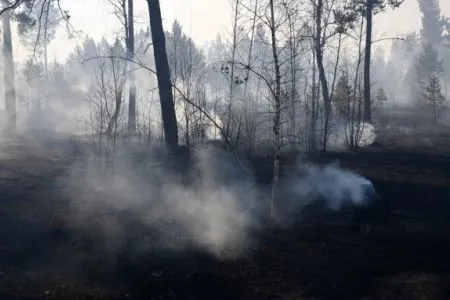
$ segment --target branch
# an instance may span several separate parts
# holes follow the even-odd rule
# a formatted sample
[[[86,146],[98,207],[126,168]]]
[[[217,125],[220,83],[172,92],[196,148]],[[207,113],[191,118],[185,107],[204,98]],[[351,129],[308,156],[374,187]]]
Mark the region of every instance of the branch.
[[[246,69],[247,69],[265,82],[271,93],[275,98],[275,91],[273,90],[272,83],[266,78],[261,74],[253,69],[252,67],[245,64],[241,62],[235,61],[228,61],[226,62],[231,64],[231,63],[242,66],[243,67]]]
[[[180,94],[185,102],[189,104],[195,108],[201,113],[209,120],[213,123],[213,125],[217,128],[224,139],[226,143],[229,147],[233,155],[240,166],[246,173],[251,173],[245,166],[240,159],[234,148],[225,133],[221,126],[215,121],[213,117],[208,113],[200,106],[196,104],[187,97],[184,94],[175,84],[171,83],[172,87]],[[137,61],[129,58],[118,56],[111,55],[109,56],[101,56],[93,57],[83,60],[82,63],[91,61],[95,59],[104,58],[118,58],[134,64],[146,70],[155,75],[157,75],[157,72],[144,64],[137,59]]]
[[[403,41],[408,42],[408,39],[407,38],[395,37],[390,37],[388,38],[383,38],[375,40],[372,41],[372,44],[383,41],[390,40],[399,40]]]
[[[5,7],[0,10],[0,15],[1,15],[7,11],[12,10],[13,10],[21,5],[23,0],[15,0],[14,3],[10,4],[9,6]]]
[[[178,87],[173,84],[172,83],[173,88],[182,96],[183,101],[184,101],[196,109],[201,113],[209,120],[213,123],[213,124],[219,131],[221,135],[224,139],[227,145],[230,149],[237,162],[238,162],[240,166],[245,172],[250,173],[250,172],[244,165],[237,154],[222,127],[215,121],[213,117],[206,112],[203,108],[192,101],[187,97],[183,94],[183,93]]]
[[[67,13],[67,11],[63,10],[60,1],[62,0],[57,0],[57,2],[58,8],[64,21],[69,37],[72,37],[74,32],[75,33],[77,32],[73,26],[69,21],[70,17]],[[71,31],[72,29],[72,33]]]

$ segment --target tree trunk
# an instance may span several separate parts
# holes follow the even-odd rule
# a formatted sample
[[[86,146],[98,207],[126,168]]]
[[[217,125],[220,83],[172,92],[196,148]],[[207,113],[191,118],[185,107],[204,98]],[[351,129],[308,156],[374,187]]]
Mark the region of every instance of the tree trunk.
[[[328,85],[323,62],[323,52],[322,29],[322,20],[323,4],[323,0],[318,0],[316,11],[316,28],[315,45],[316,57],[318,66],[319,76],[323,97],[325,109],[325,119],[323,139],[322,150],[323,152],[326,151],[329,120],[331,116],[331,100],[329,92]]]
[[[4,73],[5,95],[5,105],[7,129],[7,132],[10,136],[14,133],[16,125],[16,100],[15,81],[15,77],[13,55],[12,43],[11,28],[11,11],[9,10],[2,13],[3,33],[3,43],[4,65]],[[8,2],[3,0],[3,5],[4,7],[8,6]]]
[[[289,27],[289,55],[291,84],[290,99],[289,122],[290,120],[289,133],[289,141],[292,151],[296,150],[297,143],[296,136],[296,108],[297,86],[296,87],[297,79],[297,48],[296,50],[297,43],[296,38],[296,34],[292,20],[289,12],[287,15]]]
[[[239,9],[240,0],[235,0],[234,14],[233,29],[233,35],[231,57],[230,81],[229,90],[229,97],[228,112],[228,116],[225,133],[228,139],[232,140],[232,133],[233,129],[230,127],[232,126],[233,112],[234,91],[235,85],[235,62],[237,46],[237,28],[239,13],[238,9]]]
[[[366,11],[366,34],[365,45],[364,68],[364,119],[363,117],[364,122],[372,123],[371,112],[371,107],[370,74],[371,53],[372,37],[372,30],[373,4],[373,0],[367,0]]]
[[[280,212],[278,200],[278,194],[280,170],[280,151],[281,139],[280,135],[281,121],[281,77],[276,38],[276,31],[274,5],[274,0],[270,0],[271,28],[270,27],[271,35],[271,44],[275,73],[275,93],[274,97],[275,105],[275,114],[273,123],[274,143],[274,149],[273,153],[274,157],[273,178],[272,187],[272,196],[270,208],[271,218],[275,221],[280,221]]]
[[[128,120],[128,134],[131,136],[135,135],[136,129],[136,93],[135,76],[134,71],[131,71],[129,75],[130,84],[129,97]],[[128,59],[131,60],[134,58],[135,48],[134,23],[134,7],[133,9],[134,0],[128,0],[128,16],[126,22],[128,23],[127,30],[127,40],[126,42]]]
[[[48,76],[48,44],[46,35],[45,33],[44,40],[44,70],[45,78],[48,82],[49,77]]]
[[[161,109],[165,140],[166,144],[172,152],[176,152],[178,149],[178,133],[176,116],[173,98],[172,87],[170,77],[170,72],[165,43],[165,37],[163,29],[160,7],[159,0],[147,0],[150,20],[151,34],[152,34],[154,55],[159,91]]]

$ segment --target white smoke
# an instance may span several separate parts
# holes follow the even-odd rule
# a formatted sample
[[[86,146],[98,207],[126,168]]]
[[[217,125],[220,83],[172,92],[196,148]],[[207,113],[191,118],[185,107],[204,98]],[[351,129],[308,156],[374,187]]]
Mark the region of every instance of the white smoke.
[[[221,258],[242,254],[247,249],[250,230],[256,226],[256,207],[257,191],[251,178],[242,173],[231,157],[210,149],[199,149],[189,175],[190,182],[185,182],[161,160],[161,154],[154,151],[151,157],[141,161],[137,165],[126,159],[115,161],[114,169],[107,172],[107,176],[98,173],[98,164],[92,159],[87,166],[73,167],[71,175],[63,179],[67,193],[71,199],[69,222],[84,234],[89,234],[110,251],[117,252],[125,245],[124,241],[135,234],[149,237],[145,243],[141,241],[135,246],[141,248],[162,248],[181,251],[187,248],[196,248]],[[140,232],[130,232],[127,223],[136,223]]]
[[[330,149],[347,149],[351,143],[352,139],[354,141],[353,143],[359,147],[365,147],[369,146],[375,142],[376,137],[376,133],[375,128],[372,124],[364,122],[352,125],[347,122],[336,122],[335,126],[330,132],[328,136],[328,145]]]
[[[372,182],[366,178],[348,170],[342,169],[337,163],[327,165],[323,167],[316,165],[308,164],[303,162],[289,177],[289,179],[281,186],[285,196],[282,199],[283,210],[288,212],[289,218],[298,218],[298,214],[304,207],[313,202],[319,200],[325,201],[326,206],[330,209],[335,210],[340,210],[345,204],[363,205],[367,203],[369,197],[375,193]]]
[[[209,140],[221,140],[222,136],[218,127],[219,125],[219,128],[223,128],[223,123],[221,119],[216,115],[212,113],[211,117],[214,121],[213,123],[211,120],[207,120],[206,129],[206,138]]]

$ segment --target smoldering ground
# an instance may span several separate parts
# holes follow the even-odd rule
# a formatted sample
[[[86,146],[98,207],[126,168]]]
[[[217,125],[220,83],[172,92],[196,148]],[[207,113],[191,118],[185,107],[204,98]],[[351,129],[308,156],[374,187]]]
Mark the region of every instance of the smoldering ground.
[[[296,165],[288,172],[281,185],[282,196],[281,204],[285,217],[285,223],[292,225],[302,220],[305,210],[314,205],[323,209],[336,212],[341,212],[350,209],[371,209],[371,206],[374,201],[379,201],[377,193],[371,181],[364,177],[349,170],[342,168],[338,161],[322,166],[310,163],[302,159],[298,159]]]
[[[264,234],[263,220],[268,216],[267,189],[255,181],[251,173],[258,172],[257,166],[252,170],[247,162],[245,172],[231,153],[215,148],[195,148],[189,157],[170,156],[161,148],[139,150],[117,147],[114,163],[105,166],[105,162],[90,154],[88,159],[75,163],[70,170],[60,181],[69,200],[69,206],[62,217],[66,220],[68,228],[73,231],[80,246],[93,248],[114,259],[121,255],[132,256],[146,255],[150,251],[179,253],[193,250],[208,254],[217,259],[227,259],[247,254],[256,241],[254,233]],[[368,190],[373,189],[370,181],[336,165],[330,165],[323,168],[299,160],[295,168],[281,180],[281,204],[286,216],[286,224],[290,225],[300,218],[303,207],[325,198],[330,209],[339,210],[344,203],[363,204]]]
[[[246,251],[250,241],[249,232],[258,226],[258,194],[256,186],[251,177],[241,171],[232,157],[225,153],[206,149],[199,149],[195,151],[189,167],[183,166],[188,163],[185,158],[170,157],[157,149],[153,149],[150,153],[136,161],[136,155],[126,155],[125,150],[118,150],[113,165],[109,165],[106,170],[102,162],[92,157],[85,162],[74,164],[69,175],[61,179],[70,202],[67,214],[69,224],[79,232],[91,238],[96,247],[116,255],[126,248],[132,247],[135,251],[152,249],[181,251],[194,248],[213,255],[219,258],[238,255]]]

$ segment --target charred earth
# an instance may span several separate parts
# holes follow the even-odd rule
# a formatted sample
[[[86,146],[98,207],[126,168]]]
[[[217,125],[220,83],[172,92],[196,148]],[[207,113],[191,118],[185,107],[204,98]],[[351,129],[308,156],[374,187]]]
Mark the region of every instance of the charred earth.
[[[339,159],[343,168],[353,171],[371,180],[374,190],[368,189],[363,205],[350,205],[338,210],[319,210],[320,200],[307,204],[299,223],[282,229],[267,228],[251,235],[252,243],[245,255],[229,259],[221,259],[192,248],[178,250],[154,247],[150,249],[135,247],[133,240],[144,240],[150,238],[132,221],[126,226],[133,235],[125,235],[120,251],[111,251],[115,246],[95,240],[72,227],[67,200],[59,185],[60,179],[84,158],[84,153],[74,141],[56,139],[46,142],[28,141],[4,143],[1,148],[0,217],[0,299],[445,299],[449,298],[450,260],[448,256],[450,248],[450,158],[445,156],[394,152],[329,153],[325,155],[309,155],[306,160],[321,166]],[[269,187],[272,161],[264,157],[252,157],[247,160],[255,171],[254,176],[262,190]],[[365,224],[370,224],[371,233],[349,230],[349,224],[366,228]],[[295,160],[287,156],[282,159],[284,175]],[[127,212],[121,212],[115,220],[120,220]],[[98,222],[102,222],[102,217],[97,215]]]

